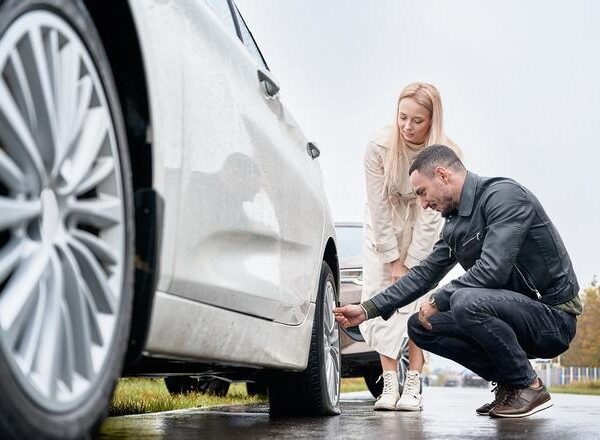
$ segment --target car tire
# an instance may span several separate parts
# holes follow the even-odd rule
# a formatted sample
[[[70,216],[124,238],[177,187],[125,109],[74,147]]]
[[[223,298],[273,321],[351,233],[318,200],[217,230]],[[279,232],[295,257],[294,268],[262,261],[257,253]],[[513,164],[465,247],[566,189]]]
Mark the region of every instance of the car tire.
[[[171,394],[184,394],[194,392],[218,396],[222,397],[227,395],[230,386],[230,382],[215,378],[206,379],[187,376],[173,376],[164,378],[166,387]]]
[[[275,417],[309,415],[336,415],[340,413],[339,405],[340,387],[340,363],[339,329],[333,315],[333,309],[339,301],[335,279],[331,270],[327,263],[322,262],[315,315],[312,331],[308,364],[306,370],[300,373],[288,373],[282,372],[274,373],[269,381],[268,388],[270,407],[270,416]]]
[[[363,376],[368,389],[375,399],[381,395],[383,388],[383,379],[380,379],[382,372],[381,364],[377,364],[365,372]],[[399,391],[401,395],[405,381],[409,363],[408,344],[408,338],[405,337],[402,342],[400,350],[400,355],[398,361],[397,374],[398,372]]]
[[[6,0],[0,4],[0,160],[0,262],[0,434],[1,439],[68,439],[92,437],[108,413],[109,401],[123,366],[131,322],[133,287],[134,226],[131,179],[126,135],[116,87],[105,52],[92,20],[81,1],[65,0]],[[8,208],[18,203],[33,207],[29,217],[10,222],[6,212],[17,212]],[[20,241],[26,241],[28,251],[8,260]],[[18,287],[22,299],[19,308],[12,295]],[[5,171],[7,164],[14,172],[12,182]],[[68,102],[65,97],[72,92],[75,98]]]

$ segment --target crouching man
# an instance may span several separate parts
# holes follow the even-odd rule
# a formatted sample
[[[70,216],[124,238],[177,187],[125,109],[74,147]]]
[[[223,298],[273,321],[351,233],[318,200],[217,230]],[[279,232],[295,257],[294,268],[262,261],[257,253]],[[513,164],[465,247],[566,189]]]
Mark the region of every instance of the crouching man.
[[[477,414],[495,417],[525,417],[552,406],[551,397],[527,358],[553,358],[567,350],[576,332],[576,318],[582,310],[578,292],[579,288],[568,253],[556,229],[538,200],[530,191],[511,179],[481,177],[467,170],[451,148],[438,145],[423,150],[416,158],[409,170],[411,183],[423,208],[430,208],[440,212],[445,221],[440,238],[427,258],[392,285],[361,305],[348,305],[333,310],[337,321],[344,329],[378,316],[388,319],[396,310],[422,296],[437,284],[458,261],[467,272],[435,291],[421,307],[420,312],[409,319],[408,332],[411,339],[423,349],[453,360],[496,384],[494,401],[477,408]]]

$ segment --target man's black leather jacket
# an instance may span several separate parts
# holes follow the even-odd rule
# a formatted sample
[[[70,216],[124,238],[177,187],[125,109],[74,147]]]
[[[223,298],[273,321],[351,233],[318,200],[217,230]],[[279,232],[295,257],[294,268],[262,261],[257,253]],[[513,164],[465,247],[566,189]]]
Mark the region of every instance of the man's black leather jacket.
[[[450,296],[460,288],[482,288],[505,289],[520,293],[549,305],[556,305],[566,302],[578,294],[579,287],[569,256],[557,231],[538,200],[531,192],[513,180],[506,178],[487,178],[468,172],[461,194],[457,213],[446,218],[440,238],[427,258],[392,285],[365,303],[365,307],[373,311],[373,304],[381,316],[386,320],[399,308],[412,302],[426,293],[438,283],[458,261],[467,272],[435,291],[434,296],[438,309],[443,312],[450,309]]]

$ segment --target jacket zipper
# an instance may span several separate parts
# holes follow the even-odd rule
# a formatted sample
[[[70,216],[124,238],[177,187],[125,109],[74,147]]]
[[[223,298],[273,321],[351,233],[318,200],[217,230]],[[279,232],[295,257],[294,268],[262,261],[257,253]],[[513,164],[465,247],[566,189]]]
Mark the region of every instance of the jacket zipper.
[[[524,274],[516,264],[514,264],[515,269],[517,270],[523,279],[527,287],[536,294],[537,299],[541,299],[542,297],[540,293],[535,287],[535,286],[532,281],[528,281],[527,277]]]
[[[473,236],[464,242],[463,242],[461,246],[464,247],[472,241],[476,239],[478,241],[480,241],[482,233],[480,232],[479,232],[474,236]]]
[[[452,252],[453,250],[449,242],[450,241],[446,241],[444,235],[444,228],[442,228],[441,232],[441,236],[442,240],[446,243],[449,249],[448,259],[452,257]],[[454,227],[452,232],[454,232],[456,228],[456,224],[455,222]],[[447,221],[448,222],[450,221],[451,217],[449,217]],[[456,249],[454,249],[454,253],[456,254]]]

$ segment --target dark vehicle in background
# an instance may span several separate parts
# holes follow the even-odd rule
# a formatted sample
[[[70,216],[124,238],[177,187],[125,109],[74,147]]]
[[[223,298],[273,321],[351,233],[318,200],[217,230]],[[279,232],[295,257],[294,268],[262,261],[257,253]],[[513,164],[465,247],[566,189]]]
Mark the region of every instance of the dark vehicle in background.
[[[490,383],[480,376],[473,372],[469,370],[464,370],[461,375],[462,379],[462,386],[467,387],[476,387],[487,388]]]
[[[360,304],[363,280],[363,224],[358,222],[341,222],[335,224],[338,247],[338,255],[340,267],[340,305]],[[375,398],[381,394],[384,380],[378,380],[382,372],[378,353],[366,345],[358,327],[354,327],[341,332],[340,338],[342,363],[342,377],[363,377],[370,392]],[[398,375],[401,391],[408,369],[408,339],[405,335],[403,342],[401,354],[398,364]]]
[[[453,375],[449,375],[444,379],[443,384],[444,387],[459,387],[461,384],[461,378],[460,376],[456,374],[451,374]]]

